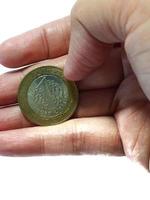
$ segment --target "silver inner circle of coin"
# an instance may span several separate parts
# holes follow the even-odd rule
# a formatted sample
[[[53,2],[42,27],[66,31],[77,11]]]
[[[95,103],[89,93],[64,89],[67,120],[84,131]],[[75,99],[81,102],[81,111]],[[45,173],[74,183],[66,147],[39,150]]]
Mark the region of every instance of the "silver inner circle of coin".
[[[66,87],[64,80],[54,75],[42,75],[33,80],[28,90],[28,97],[27,95],[29,105],[33,111],[39,115],[41,117],[47,118],[50,117],[54,117],[59,115],[63,113],[67,106],[69,97],[67,85]]]

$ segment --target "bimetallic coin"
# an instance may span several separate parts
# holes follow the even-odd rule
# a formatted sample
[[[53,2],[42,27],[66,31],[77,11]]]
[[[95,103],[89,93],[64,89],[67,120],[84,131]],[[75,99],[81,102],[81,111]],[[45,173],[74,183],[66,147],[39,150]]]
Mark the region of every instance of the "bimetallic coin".
[[[25,117],[29,120],[35,124],[40,125],[52,125],[61,123],[65,121],[71,117],[75,111],[77,107],[78,103],[78,91],[76,86],[74,82],[65,79],[63,74],[63,70],[53,66],[44,66],[35,69],[27,74],[22,81],[19,88],[18,96],[18,100],[20,108]]]

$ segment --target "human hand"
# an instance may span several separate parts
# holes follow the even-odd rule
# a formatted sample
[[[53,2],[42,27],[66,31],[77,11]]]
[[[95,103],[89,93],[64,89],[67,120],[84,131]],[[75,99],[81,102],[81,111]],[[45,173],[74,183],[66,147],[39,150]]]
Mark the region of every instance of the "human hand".
[[[150,61],[150,45],[149,41],[150,37],[150,5],[148,0],[139,1],[141,0],[100,0],[102,1],[96,0],[91,1],[89,0],[78,0],[73,9],[71,15],[72,26],[71,29],[71,38],[68,58],[64,70],[66,78],[73,80],[82,80],[95,70],[100,69],[106,70],[105,77],[100,75],[101,79],[109,79],[110,74],[118,75],[118,71],[115,72],[111,64],[109,70],[104,68],[104,64],[109,58],[109,52],[112,51],[112,44],[117,43],[121,43],[128,57],[123,56],[123,72],[124,76],[117,86],[114,97],[112,101],[113,115],[117,125],[119,134],[121,138],[125,154],[132,159],[138,161],[148,169],[150,169],[150,102],[149,104],[150,96],[150,69],[149,65]],[[111,76],[111,80],[115,80],[115,77]],[[113,84],[108,86],[114,88]],[[118,68],[122,68],[121,64]],[[104,88],[108,88],[105,84]]]
[[[121,50],[118,48],[112,48],[110,44],[109,47],[90,37],[82,37],[83,41],[79,40],[80,50],[74,46],[75,50],[73,56],[74,60],[69,58],[65,67],[65,73],[68,78],[75,79],[79,79],[87,77],[77,83],[80,90],[80,102],[79,107],[73,119],[60,125],[49,127],[40,127],[24,128],[32,126],[20,113],[19,107],[13,106],[1,109],[3,117],[0,120],[0,127],[1,131],[0,140],[0,152],[4,154],[35,154],[44,153],[48,154],[73,153],[106,153],[123,154],[122,143],[126,155],[138,161],[148,169],[149,167],[149,152],[150,146],[149,141],[149,102],[143,93],[124,55],[123,58],[123,66],[121,59]],[[62,20],[59,25],[48,25],[43,29],[37,30],[33,32],[6,42],[0,46],[1,63],[7,66],[20,66],[48,58],[54,58],[62,55],[67,54],[70,32],[69,23],[62,23]],[[1,76],[0,85],[4,85],[8,90],[4,94],[4,89],[2,86],[0,99],[1,105],[11,104],[16,102],[17,89],[20,81],[20,74],[24,74],[36,66],[32,66],[26,69],[16,73],[8,73]],[[64,65],[65,57],[56,59],[46,61],[56,65]],[[71,57],[71,47],[74,45],[71,38],[71,45],[69,55]],[[109,30],[103,28],[106,37]],[[105,2],[101,1],[104,7],[102,7],[108,9]],[[110,41],[110,43],[120,42],[120,40]],[[106,51],[106,60],[102,58]],[[86,40],[89,44],[88,48],[81,48],[87,46]],[[69,62],[73,64],[68,69]],[[88,53],[85,57],[86,49],[88,49]],[[84,31],[79,32],[84,35]],[[108,50],[111,55],[107,55]],[[82,69],[80,66],[80,61],[82,64]],[[95,67],[96,72],[92,72]],[[23,47],[24,42],[27,46]],[[50,52],[47,51],[50,46]],[[76,73],[73,73],[75,70],[76,65]],[[111,15],[107,15],[112,19]],[[44,37],[40,37],[42,33]],[[84,6],[79,7],[84,9]],[[74,25],[75,28],[79,26]],[[101,42],[108,42],[107,40]]]
[[[72,119],[64,123],[55,126],[43,127],[35,126],[25,119],[21,112],[17,103],[17,94],[19,85],[23,77],[34,68],[43,65],[55,65],[63,68],[65,62],[68,50],[70,33],[70,18],[68,17],[51,23],[17,37],[10,39],[2,44],[0,46],[0,62],[4,65],[10,67],[18,67],[31,64],[25,68],[6,73],[0,76],[0,129],[0,154],[7,155],[25,155],[48,154],[59,154],[104,153],[123,155],[123,151],[121,142],[115,120],[111,115],[111,103],[114,95],[115,89],[110,87],[113,83],[115,87],[122,77],[122,70],[119,66],[121,65],[121,60],[117,51],[113,53],[110,61],[104,65],[109,70],[110,63],[113,62],[114,70],[118,71],[115,76],[116,77],[113,81],[114,76],[110,74],[109,79],[104,78],[106,72],[103,68],[97,70],[98,75],[94,73],[88,78],[82,81],[77,83],[79,89],[80,95],[79,105],[77,110]],[[41,61],[35,64],[30,63]],[[97,79],[97,83],[95,85],[95,79]]]

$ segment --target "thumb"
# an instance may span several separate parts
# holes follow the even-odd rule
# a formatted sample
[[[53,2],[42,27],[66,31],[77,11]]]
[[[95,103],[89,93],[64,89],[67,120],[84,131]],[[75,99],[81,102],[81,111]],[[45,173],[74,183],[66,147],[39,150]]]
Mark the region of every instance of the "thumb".
[[[118,42],[124,42],[127,55],[133,70],[134,71],[141,86],[146,95],[150,100],[150,69],[149,65],[150,61],[150,45],[149,41],[150,33],[150,5],[148,0],[138,1],[140,0],[125,0],[127,1],[119,0],[92,0],[78,0],[73,9],[71,15],[71,22],[72,26],[71,31],[71,37],[68,58],[65,65],[64,72],[66,78],[73,80],[79,80],[84,78],[91,72],[101,65],[107,57],[109,49],[111,44]]]
[[[114,35],[107,21],[112,18],[111,13],[108,15],[104,14],[106,13],[108,14],[108,3],[110,6],[110,0],[100,0],[102,1],[96,0],[92,1],[88,0],[78,0],[72,10],[71,17],[71,37],[69,50],[69,54],[64,70],[65,76],[69,79],[75,80],[79,80],[83,78],[98,67],[100,67],[108,56],[109,51],[111,47],[110,43],[111,44],[116,42],[120,42],[120,38]]]
[[[76,80],[76,81],[81,79],[83,78],[93,70],[94,70],[103,64],[108,54],[111,47],[111,46],[106,44],[99,41],[91,35],[81,22],[76,19],[72,18],[72,24],[71,39],[69,51],[69,57],[66,62],[66,65],[64,69],[65,76],[70,79]]]

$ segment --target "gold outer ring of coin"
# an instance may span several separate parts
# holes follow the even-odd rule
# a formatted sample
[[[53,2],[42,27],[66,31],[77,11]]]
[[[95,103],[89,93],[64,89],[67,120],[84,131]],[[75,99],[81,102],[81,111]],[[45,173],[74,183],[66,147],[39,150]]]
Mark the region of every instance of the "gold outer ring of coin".
[[[40,67],[35,69],[28,73],[23,79],[20,84],[18,92],[18,102],[21,110],[24,116],[30,121],[34,124],[38,125],[45,126],[53,125],[61,123],[67,120],[72,116],[76,109],[78,105],[79,93],[76,85],[75,82],[64,79],[63,70],[55,66],[42,66]],[[32,107],[29,101],[29,97],[28,93],[32,84],[36,85],[36,81],[34,81],[40,77],[44,77],[45,76],[58,78],[56,79],[62,83],[63,83],[64,88],[67,95],[65,96],[66,100],[66,105],[63,101],[65,100],[61,99],[61,100],[64,104],[64,111],[61,107],[61,112],[54,116],[50,116],[52,115],[50,113],[46,115],[42,113],[48,113],[45,108],[46,108],[46,105],[41,103],[41,105],[36,109],[40,112],[35,112],[35,109],[32,109],[37,105],[32,103],[33,107]],[[40,88],[42,95],[39,95],[39,91],[35,92],[34,89],[32,93],[35,93],[35,98],[33,95],[32,99],[33,103],[37,101],[38,106],[40,101],[44,103],[45,94],[46,96],[47,94],[46,92],[44,93],[44,89],[42,94],[42,90],[44,86]],[[56,95],[58,99],[58,97],[59,93],[57,91]],[[57,88],[56,86],[53,90],[53,93]],[[49,111],[50,112],[51,112],[50,107],[48,107]],[[52,90],[52,87],[47,90]],[[56,102],[57,104],[59,100],[59,98]],[[42,111],[42,108],[44,108],[44,111]],[[49,102],[45,102],[48,103],[49,106]],[[44,95],[44,98],[42,96]],[[55,103],[55,100],[53,102]],[[50,100],[50,95],[49,98]],[[53,109],[55,112],[54,108]]]

